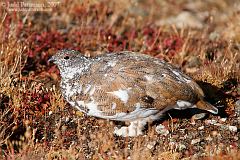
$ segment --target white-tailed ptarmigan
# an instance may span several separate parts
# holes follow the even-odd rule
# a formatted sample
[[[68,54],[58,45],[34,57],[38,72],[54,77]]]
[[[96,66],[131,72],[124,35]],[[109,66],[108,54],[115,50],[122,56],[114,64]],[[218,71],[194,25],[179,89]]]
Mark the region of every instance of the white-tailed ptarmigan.
[[[64,99],[74,107],[88,115],[110,120],[130,122],[130,126],[124,126],[119,129],[116,126],[114,133],[120,136],[135,136],[143,134],[142,130],[147,123],[160,119],[167,110],[175,109],[197,108],[208,111],[214,114],[218,114],[218,109],[204,100],[204,93],[197,83],[174,66],[164,61],[144,54],[126,51],[104,54],[94,57],[87,57],[74,50],[61,50],[49,60],[56,64],[60,70],[61,78],[61,83],[60,85]]]

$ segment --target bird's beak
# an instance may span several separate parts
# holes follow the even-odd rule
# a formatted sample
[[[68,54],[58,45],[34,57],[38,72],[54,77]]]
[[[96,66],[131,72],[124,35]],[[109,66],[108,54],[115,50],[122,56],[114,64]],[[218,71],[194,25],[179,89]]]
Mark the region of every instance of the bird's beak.
[[[53,56],[47,60],[49,61],[47,62],[51,62],[54,63],[55,62],[55,58]]]

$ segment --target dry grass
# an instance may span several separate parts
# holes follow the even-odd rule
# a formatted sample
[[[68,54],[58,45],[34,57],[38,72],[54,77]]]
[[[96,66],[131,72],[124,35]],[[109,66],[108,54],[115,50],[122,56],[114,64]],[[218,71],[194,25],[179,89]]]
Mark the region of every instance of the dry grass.
[[[236,124],[235,101],[240,99],[240,59],[238,10],[235,6],[236,1],[229,2],[224,0],[215,2],[209,1],[206,6],[189,3],[183,0],[177,2],[156,0],[143,2],[139,1],[127,1],[112,2],[104,0],[84,2],[72,1],[72,3],[64,1],[50,12],[9,12],[2,7],[0,11],[1,16],[0,31],[0,89],[0,145],[2,150],[0,158],[6,159],[115,159],[188,159],[239,159],[239,136],[239,124]],[[146,135],[134,138],[125,138],[117,137],[112,134],[115,123],[86,116],[72,108],[63,100],[59,88],[59,72],[56,67],[48,63],[48,58],[61,48],[69,48],[78,50],[87,55],[95,55],[113,51],[126,50],[139,51],[168,61],[174,64],[203,84],[203,89],[208,91],[207,97],[215,105],[225,104],[225,111],[227,115],[227,123],[238,126],[238,131],[234,133],[207,125],[203,132],[196,129],[206,123],[200,119],[196,125],[190,125],[190,119],[176,117],[170,112],[170,119],[162,122],[170,131],[168,136],[159,135],[154,131],[155,126],[149,126]],[[158,26],[158,21],[178,14],[185,9],[190,9],[197,15],[205,11],[209,13],[202,21],[204,28],[178,28],[173,25]],[[201,142],[196,145],[191,145],[191,139],[202,138]],[[211,119],[219,120],[220,117],[210,116]],[[214,140],[212,141],[205,140],[210,137]],[[213,19],[212,16],[225,18],[217,18]]]

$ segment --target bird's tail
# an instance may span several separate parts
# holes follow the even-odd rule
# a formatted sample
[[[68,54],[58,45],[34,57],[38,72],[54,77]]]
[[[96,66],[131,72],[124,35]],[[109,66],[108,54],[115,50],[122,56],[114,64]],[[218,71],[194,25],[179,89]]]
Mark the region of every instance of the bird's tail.
[[[196,104],[197,108],[208,111],[214,114],[218,114],[218,108],[215,107],[209,103],[202,100],[199,100]]]

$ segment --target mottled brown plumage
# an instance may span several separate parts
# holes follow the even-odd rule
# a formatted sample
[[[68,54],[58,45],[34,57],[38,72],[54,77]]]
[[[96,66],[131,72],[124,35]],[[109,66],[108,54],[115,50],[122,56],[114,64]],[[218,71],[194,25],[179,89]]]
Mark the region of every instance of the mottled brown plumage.
[[[59,67],[62,79],[61,84],[62,92],[66,100],[73,106],[89,115],[112,120],[123,121],[127,121],[131,122],[131,126],[115,130],[116,135],[129,136],[141,135],[143,126],[149,121],[153,121],[159,119],[167,111],[174,108],[179,109],[193,108],[195,107],[215,113],[219,112],[216,108],[203,100],[204,96],[202,89],[189,77],[173,66],[161,60],[143,54],[125,51],[116,53],[103,54],[92,58],[85,57],[77,51],[69,50],[62,50],[52,57],[52,59]],[[136,131],[132,131],[134,127]]]

